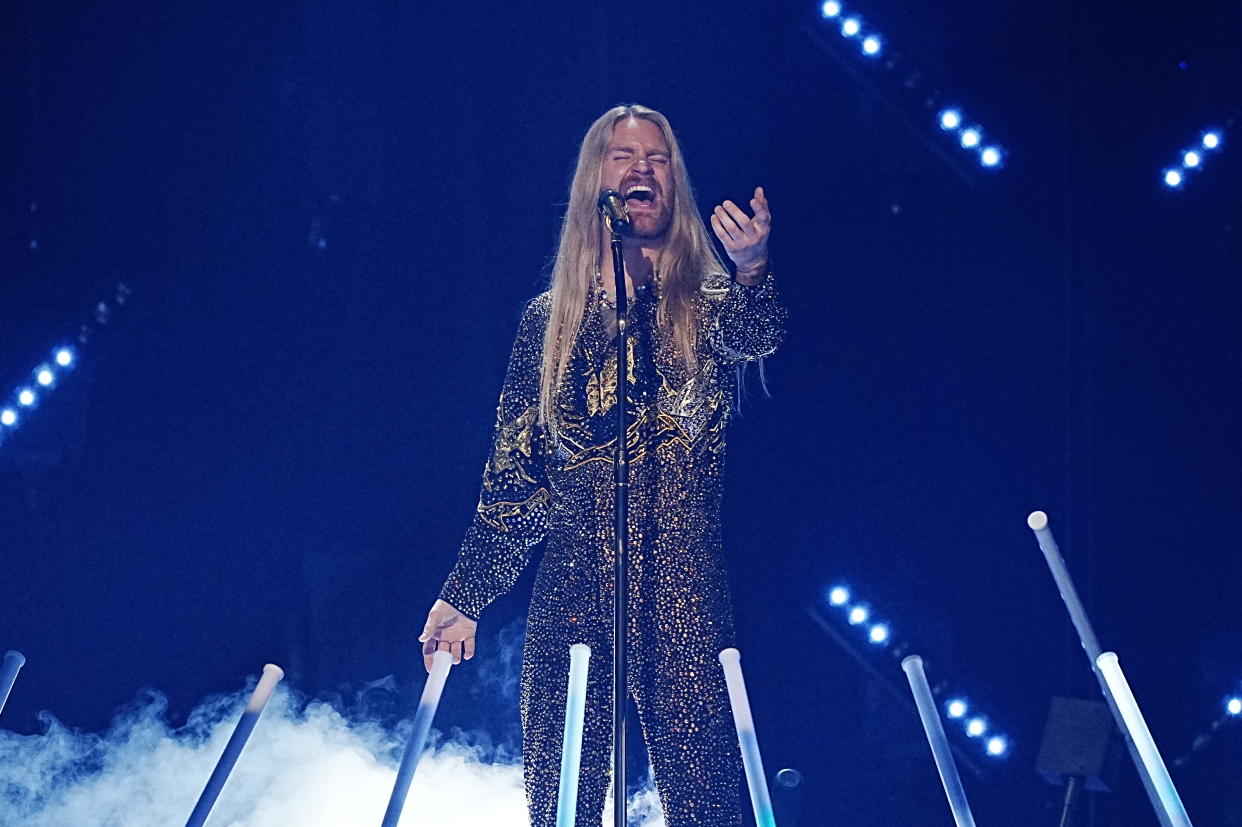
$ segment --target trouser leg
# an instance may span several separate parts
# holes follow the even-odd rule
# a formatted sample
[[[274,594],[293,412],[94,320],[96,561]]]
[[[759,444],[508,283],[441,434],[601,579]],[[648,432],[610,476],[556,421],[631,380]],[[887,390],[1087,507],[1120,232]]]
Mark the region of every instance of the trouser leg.
[[[732,635],[730,627],[704,620],[658,632],[651,628],[645,636],[634,689],[645,740],[668,827],[703,825],[710,827],[736,827],[741,824],[740,791],[742,764],[726,688],[718,657],[721,646]]]
[[[569,648],[572,643],[585,642],[592,648],[588,678],[580,772],[578,784],[576,824],[582,827],[600,824],[611,768],[611,651],[602,641],[583,634],[570,635],[571,640],[558,633],[554,641],[534,628],[528,630],[523,664],[521,694],[523,729],[523,764],[531,827],[555,827],[569,667]]]

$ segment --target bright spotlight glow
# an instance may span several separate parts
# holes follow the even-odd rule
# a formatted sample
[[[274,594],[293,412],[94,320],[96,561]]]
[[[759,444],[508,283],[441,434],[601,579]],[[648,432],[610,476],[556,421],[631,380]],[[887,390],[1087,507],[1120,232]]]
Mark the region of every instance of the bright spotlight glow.
[[[831,589],[828,594],[828,600],[831,606],[841,606],[848,602],[849,598],[849,590],[842,586],[836,586]]]
[[[1217,132],[1206,132],[1202,138],[1202,144],[1205,149],[1215,149],[1219,147],[1221,138]]]
[[[36,397],[34,391],[28,388],[21,388],[17,395],[18,401],[20,405],[29,407],[35,403]]]
[[[1177,170],[1170,169],[1165,171],[1163,179],[1166,186],[1173,188],[1179,187],[1183,181],[1183,174]]]
[[[852,17],[844,20],[841,26],[841,34],[847,37],[855,37],[861,32],[861,21],[856,18]]]
[[[961,123],[961,115],[959,111],[954,109],[945,109],[939,113],[939,122],[942,129],[947,130],[957,129]]]
[[[889,629],[887,625],[882,623],[877,623],[870,628],[868,637],[872,643],[878,645],[886,643],[889,639],[890,635]]]
[[[1242,698],[1236,697],[1230,697],[1226,703],[1226,710],[1230,716],[1235,716],[1242,715]]]
[[[866,622],[870,616],[867,608],[862,606],[855,606],[850,611],[848,615],[849,622],[853,625],[858,625]]]
[[[986,741],[986,750],[989,755],[995,757],[1003,756],[1008,751],[1008,742],[1003,736],[993,736]]]
[[[878,56],[882,48],[882,43],[879,37],[873,35],[869,35],[862,41],[862,49],[865,54],[869,56]]]
[[[969,720],[966,725],[966,733],[971,737],[980,737],[986,732],[987,726],[983,718],[976,717]]]
[[[46,366],[42,366],[36,370],[35,375],[36,382],[43,387],[50,387],[54,382],[55,376],[52,370]]]
[[[961,146],[968,149],[978,146],[981,140],[981,136],[978,130],[973,128],[967,128],[961,132],[960,137]]]
[[[73,363],[74,359],[74,354],[72,350],[68,348],[59,348],[55,354],[54,359],[57,364],[63,367],[67,367]]]
[[[949,718],[954,719],[959,719],[965,716],[968,709],[968,705],[964,700],[958,699],[953,699],[948,702],[946,706],[946,713]]]
[[[836,18],[842,11],[841,4],[835,0],[826,0],[821,7],[821,14],[826,19]]]
[[[0,425],[9,426],[14,426],[17,421],[17,414],[12,408],[5,408],[0,413]]]
[[[1201,163],[1201,156],[1195,151],[1191,150],[1186,152],[1183,157],[1183,166],[1187,168],[1195,168]]]
[[[995,147],[985,147],[980,154],[980,160],[983,165],[987,167],[995,167],[1000,163],[1001,157],[1001,153],[999,149]]]

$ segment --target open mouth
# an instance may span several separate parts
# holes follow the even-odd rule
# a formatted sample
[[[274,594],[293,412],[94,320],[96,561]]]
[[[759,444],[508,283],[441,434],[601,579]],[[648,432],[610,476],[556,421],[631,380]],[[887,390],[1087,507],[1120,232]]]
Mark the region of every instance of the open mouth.
[[[628,208],[647,209],[653,207],[656,195],[653,189],[649,186],[640,184],[636,184],[625,189],[624,195]]]

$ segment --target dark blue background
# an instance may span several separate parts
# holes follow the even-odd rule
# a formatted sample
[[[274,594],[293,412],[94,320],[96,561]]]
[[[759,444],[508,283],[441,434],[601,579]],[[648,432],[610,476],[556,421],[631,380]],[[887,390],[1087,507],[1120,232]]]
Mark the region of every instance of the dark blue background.
[[[227,7],[125,1],[95,5],[24,0],[3,22],[3,184],[0,377],[13,387],[117,280],[133,286],[132,304],[89,347],[78,370],[0,450],[0,644],[30,657],[3,717],[6,728],[34,733],[40,708],[84,729],[99,729],[144,685],[169,693],[174,720],[208,693],[237,688],[268,659],[285,665],[301,691],[346,694],[390,672],[407,692],[422,684],[414,641],[470,515],[505,359],[522,302],[543,287],[579,137],[609,105],[636,100],[666,112],[680,133],[702,208],[765,185],[773,206],[775,264],[791,313],[789,341],[768,366],[772,398],[752,397],[732,433],[726,530],[750,690],[769,769],[795,765],[807,775],[805,805],[849,824],[944,824],[948,814],[911,705],[890,697],[805,615],[827,583],[853,582],[949,680],[970,690],[1014,738],[1013,758],[966,782],[983,823],[1054,824],[1057,795],[1032,770],[1051,695],[1093,696],[1094,684],[1024,518],[1046,508],[1106,647],[1117,649],[1167,759],[1184,752],[1240,677],[1242,381],[1238,132],[1181,193],[1163,189],[1158,171],[1206,126],[1221,123],[1242,105],[1242,10],[1237,3],[865,2],[857,6],[939,88],[998,133],[1010,152],[1007,168],[991,177],[959,172],[930,149],[931,116],[896,100],[891,82],[843,51],[837,61],[806,32],[815,3],[259,2]],[[1192,815],[1206,824],[1239,824],[1239,730],[1224,730],[1177,778]],[[518,719],[511,689],[460,670],[438,722],[512,738]],[[1096,803],[1097,825],[1151,823],[1134,770],[1124,767],[1118,793]],[[484,616],[483,667],[497,668],[498,632],[512,638],[526,598],[521,588]],[[904,689],[898,664],[879,655],[880,670]]]

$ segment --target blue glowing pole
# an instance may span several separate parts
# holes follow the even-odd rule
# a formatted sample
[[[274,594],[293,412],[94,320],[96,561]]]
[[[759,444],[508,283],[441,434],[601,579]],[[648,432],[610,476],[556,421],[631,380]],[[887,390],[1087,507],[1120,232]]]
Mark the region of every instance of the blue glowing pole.
[[[382,823],[382,827],[398,827],[406,797],[426,742],[452,662],[452,657],[449,652],[441,650],[433,654],[433,665],[428,677],[415,715],[413,727],[397,775],[393,790]]]
[[[1189,825],[1189,821],[1179,822],[1171,821],[1162,798],[1162,791],[1158,789],[1153,776],[1146,771],[1144,759],[1115,696],[1100,666],[1103,653],[1048,524],[1048,516],[1042,511],[1034,511],[1028,517],[1027,523],[1036,536],[1038,543],[1056,582],[1062,598],[1079,635],[1080,641],[1117,725],[1123,735],[1129,753],[1153,808],[1162,827],[1174,827],[1182,823]]]
[[[11,650],[5,653],[2,665],[0,665],[0,713],[2,713],[19,671],[26,661],[25,657],[19,652]]]
[[[1161,819],[1162,824],[1174,827],[1191,827],[1191,822],[1118,661],[1116,653],[1106,652],[1099,656],[1096,663],[1098,670],[1106,685],[1115,708],[1124,727],[1139,756],[1137,768],[1146,781],[1145,786],[1154,791],[1157,800],[1153,802]]]
[[[574,827],[577,807],[577,796],[584,722],[587,680],[591,650],[586,644],[578,643],[570,647],[570,664],[562,752],[561,774],[558,794],[556,823],[557,827]]]
[[[745,772],[757,827],[775,827],[775,818],[763,766],[745,684],[740,665],[740,652],[735,648],[727,648],[718,655],[723,668],[731,706],[742,755]]]
[[[284,676],[283,670],[273,664],[266,664],[259,680],[227,745],[186,823],[186,827],[200,827],[204,824],[277,684]]]
[[[937,707],[925,674],[921,657],[916,654],[904,658],[901,664],[906,673],[931,750],[957,827],[974,827],[975,823],[952,753],[951,747],[938,714]]]

